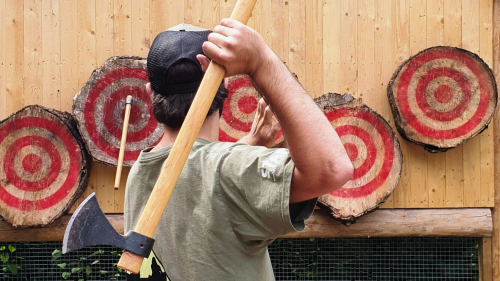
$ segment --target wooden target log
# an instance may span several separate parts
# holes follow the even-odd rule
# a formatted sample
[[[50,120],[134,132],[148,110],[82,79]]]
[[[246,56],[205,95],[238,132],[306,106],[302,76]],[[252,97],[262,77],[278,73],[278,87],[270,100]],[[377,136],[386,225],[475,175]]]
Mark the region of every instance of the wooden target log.
[[[228,96],[224,103],[222,114],[220,120],[219,141],[236,142],[250,132],[257,108],[258,103],[261,98],[261,95],[253,85],[249,76],[245,75],[236,75],[228,78],[227,91],[228,89]],[[277,136],[275,144],[281,143],[283,139],[281,131]],[[274,116],[273,118],[274,122],[278,123]]]
[[[331,193],[324,195],[319,198],[320,205],[330,210],[332,216],[347,225],[352,223],[361,216],[377,209],[390,195],[398,183],[402,169],[403,157],[397,137],[387,122],[378,114],[365,105],[361,99],[355,99],[350,95],[328,94],[315,99],[316,104],[321,108],[339,136],[352,162],[355,169],[353,176],[343,187]]]
[[[49,224],[67,211],[86,188],[89,176],[90,160],[84,144],[78,132],[76,121],[71,114],[34,105],[23,108],[0,123],[0,216],[13,225],[33,226]]]
[[[130,167],[136,160],[141,150],[158,143],[163,133],[163,127],[155,120],[152,110],[152,100],[150,95],[146,92],[145,85],[148,81],[146,66],[146,60],[139,57],[126,56],[109,58],[101,68],[94,70],[88,82],[75,97],[73,108],[73,112],[78,121],[78,127],[88,149],[94,160],[103,163],[116,166],[119,154],[126,100],[127,95],[131,95],[134,101],[131,109],[123,165]]]
[[[442,151],[458,146],[466,140],[477,135],[487,127],[494,113],[497,102],[497,87],[491,70],[483,60],[475,54],[459,48],[438,46],[427,49],[412,57],[401,65],[394,74],[388,86],[388,96],[398,132],[406,139],[423,146],[429,151],[433,152]]]

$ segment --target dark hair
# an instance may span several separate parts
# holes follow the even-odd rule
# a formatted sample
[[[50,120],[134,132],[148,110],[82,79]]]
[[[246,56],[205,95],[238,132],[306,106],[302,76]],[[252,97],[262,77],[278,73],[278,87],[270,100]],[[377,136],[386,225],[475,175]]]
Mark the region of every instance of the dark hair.
[[[154,116],[157,121],[173,129],[179,129],[181,126],[186,116],[196,93],[180,94],[164,95],[158,94],[153,91],[152,97],[153,113]],[[166,74],[166,84],[180,84],[191,83],[201,81],[204,74],[199,66],[189,59],[181,59],[172,65],[168,70]],[[220,110],[219,114],[221,114],[224,101],[227,96],[227,90],[222,85],[219,89],[210,107],[207,117],[216,111]]]

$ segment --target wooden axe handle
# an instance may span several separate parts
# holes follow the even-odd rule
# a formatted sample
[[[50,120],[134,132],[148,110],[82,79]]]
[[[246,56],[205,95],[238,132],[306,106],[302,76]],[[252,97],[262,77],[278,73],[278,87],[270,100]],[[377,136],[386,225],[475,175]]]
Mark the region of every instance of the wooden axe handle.
[[[153,237],[155,231],[181,172],[188,157],[190,151],[200,130],[219,87],[225,75],[225,68],[211,61],[190,108],[169,155],[134,231],[149,237]],[[238,0],[231,16],[231,18],[246,24],[251,15],[256,0]],[[118,267],[136,274],[138,273],[142,263],[143,257],[124,251],[118,263]]]
[[[114,188],[115,190],[119,189],[120,182],[123,163],[125,149],[128,127],[130,114],[131,110],[132,100],[132,96],[128,95],[126,99],[126,103],[125,112],[122,131],[119,154],[116,173],[115,179],[115,183]]]

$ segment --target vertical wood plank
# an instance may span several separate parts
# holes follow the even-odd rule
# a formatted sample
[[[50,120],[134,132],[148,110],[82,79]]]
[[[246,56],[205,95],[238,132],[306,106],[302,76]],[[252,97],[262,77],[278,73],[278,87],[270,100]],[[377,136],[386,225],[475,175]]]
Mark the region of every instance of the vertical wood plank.
[[[394,62],[393,69],[395,69],[410,57],[410,52],[409,9],[409,4],[410,0],[403,1],[396,1],[394,8],[394,12],[392,16],[394,24],[394,28],[392,29],[394,52],[396,55]],[[401,150],[403,155],[403,164],[401,177],[397,186],[392,195],[394,208],[402,208],[408,206],[410,201],[411,183],[411,171],[410,167],[411,163],[409,147],[408,146],[408,142],[401,138],[395,129],[392,117],[390,122],[400,141]]]
[[[150,33],[150,42],[152,43],[157,34],[171,27],[184,22],[185,21],[184,16],[185,14],[184,1],[174,0],[150,0]]]
[[[77,80],[72,82],[78,85],[77,89],[80,90],[88,80],[92,72],[96,67],[96,49],[95,26],[95,22],[96,0],[78,0],[77,7],[77,25],[78,35],[77,42],[78,46],[77,53],[77,66],[78,72]],[[85,198],[90,194],[95,191],[98,183],[97,171],[100,167],[93,162],[90,173],[88,186],[81,199]]]
[[[387,84],[396,68],[394,65],[394,58],[396,46],[394,44],[394,26],[393,17],[395,4],[388,0],[375,1],[375,22],[373,27],[374,37],[374,57],[369,59],[374,59],[374,69],[367,73],[370,74],[364,78],[365,82],[360,79],[358,83],[358,89],[364,83],[370,85],[372,89],[363,94],[363,99],[366,103],[383,117],[392,127],[394,123],[390,107],[389,102],[386,98],[382,99],[377,97],[385,97],[387,94]],[[385,202],[381,208],[394,208],[394,192]],[[371,49],[369,44],[364,44],[359,42],[360,46]],[[366,59],[360,59],[361,62]]]
[[[445,207],[446,189],[446,155],[443,153],[429,153],[427,156],[427,167],[428,171],[427,178],[427,185],[429,200],[429,207]],[[438,46],[444,44],[444,0],[427,0],[427,15],[426,19],[427,47]]]
[[[128,55],[132,55],[132,19],[131,21],[132,5],[131,0],[115,0],[113,4],[114,4],[114,16],[113,20],[114,40],[114,52],[116,56]]]
[[[60,0],[60,11],[65,11],[60,14],[60,30],[61,38],[60,42],[61,46],[61,79],[60,102],[61,110],[71,112],[73,103],[73,98],[80,89],[78,83],[78,31],[78,21],[76,20],[78,15],[77,8],[77,2],[72,0]]]
[[[463,206],[462,195],[464,192],[463,157],[463,147],[462,145],[454,149],[450,150],[445,153],[446,161],[446,177],[445,206],[450,207]],[[451,0],[444,0],[444,45],[458,47],[462,47],[462,8],[461,1]]]
[[[305,0],[299,0],[295,1],[290,1],[288,5],[289,7],[289,22],[290,28],[288,36],[290,49],[289,54],[289,67],[291,71],[297,75],[300,82],[304,85],[305,79],[305,60],[306,56],[305,41],[305,28],[306,24],[305,15]]]
[[[463,204],[464,207],[470,207],[479,205],[480,201],[481,171],[481,153],[480,155],[481,144],[479,136],[468,140],[463,144],[463,163],[464,181]],[[462,48],[466,49],[477,54],[479,53],[480,46],[479,43],[480,36],[479,21],[479,1],[469,0],[462,0]]]
[[[102,66],[107,59],[115,55],[115,46],[116,38],[114,38],[115,30],[114,31],[115,4],[118,4],[113,0],[100,0],[95,3],[96,7],[95,12],[95,46],[96,68]],[[96,197],[103,212],[107,213],[111,213],[115,212],[115,198],[114,183],[113,179],[116,172],[116,168],[111,166],[96,162],[92,162],[93,181],[95,182],[94,187]],[[116,36],[120,37],[121,35]]]
[[[376,60],[375,62],[375,30],[378,26],[378,32],[381,28],[377,25],[376,27],[375,14],[375,1],[371,0],[358,0],[357,3],[358,8],[357,15],[357,47],[358,51],[357,56],[358,60],[357,67],[357,75],[358,73],[357,83],[358,97],[362,98],[365,104],[366,104],[379,113],[381,113],[377,107],[376,109],[377,99],[374,95],[375,93],[375,85],[374,78],[379,76],[381,72],[381,68],[375,71]],[[384,8],[388,13],[390,15],[390,4],[386,6],[387,3],[383,3]],[[383,26],[382,29],[389,28],[391,26]],[[383,18],[390,21],[390,17]],[[377,55],[381,55],[379,52]]]
[[[498,281],[500,280],[500,129],[500,113],[497,107],[493,120],[494,127],[497,128],[494,132],[494,207],[492,210],[493,229],[492,242],[492,252],[493,276],[493,280]],[[493,6],[493,72],[497,82],[500,81],[500,0],[495,0]]]
[[[323,78],[323,58],[322,60],[323,52],[323,31],[322,6],[323,0],[312,0],[306,2],[305,12],[306,16],[306,31],[305,52],[306,56],[305,73],[305,89],[313,98],[321,96],[324,93],[322,80]]]
[[[340,79],[341,73],[340,61],[341,51],[340,45],[341,39],[341,24],[340,1],[325,1],[323,8],[323,76],[324,94],[329,93],[341,93],[341,83]]]
[[[23,94],[25,101],[24,106],[31,104],[41,104],[42,100],[41,98],[42,94],[41,90],[42,82],[42,41],[41,43],[42,32],[41,28],[42,24],[42,15],[41,2],[34,0],[24,0],[24,65],[23,74],[24,78],[23,89],[24,89]]]
[[[271,47],[276,54],[280,57],[280,59],[288,65],[289,57],[288,58],[289,50],[288,46],[289,44],[289,40],[288,35],[290,27],[288,23],[289,11],[288,1],[282,0],[272,0],[272,11],[273,15],[272,26],[272,45]],[[223,9],[224,12],[227,9]]]
[[[148,53],[150,45],[150,40],[149,36],[150,32],[149,21],[150,20],[149,15],[150,9],[149,4],[149,0],[132,1],[132,54],[137,56],[146,57]]]
[[[5,52],[5,77],[6,105],[7,115],[9,115],[20,109],[24,106],[24,100],[23,95],[24,89],[23,84],[24,52],[24,2],[16,0],[6,0],[5,15],[6,13],[5,38],[9,38],[9,44],[4,44]]]
[[[420,146],[413,144],[409,144],[408,147],[410,163],[411,180],[410,199],[409,205],[406,207],[427,207],[428,203],[427,168],[427,152]],[[418,0],[416,1],[410,1],[409,13],[410,23],[410,55],[414,55],[426,48],[427,44],[426,37],[426,33],[421,31],[426,30],[426,26],[427,4],[425,0]]]
[[[7,109],[6,86],[6,74],[5,45],[7,44],[1,44],[0,47],[0,106],[0,120],[4,119],[8,116]],[[0,42],[5,42],[5,34],[7,17],[6,16],[6,0],[0,0]]]
[[[479,258],[478,256],[479,264],[479,280],[484,281],[491,281],[493,280],[492,249],[492,237],[485,237],[483,238],[478,238],[479,242]]]
[[[61,80],[61,55],[60,10],[60,0],[53,0],[51,1],[43,1],[42,4],[42,59],[43,63],[42,74],[43,72],[42,87],[43,91],[42,98],[42,104],[47,107],[59,110],[61,109],[61,100],[60,96]]]
[[[341,93],[350,93],[357,97],[357,69],[358,71],[357,62],[358,64],[357,53],[357,1],[341,0],[341,30],[343,35],[340,42],[341,46]]]
[[[258,5],[260,10],[259,14],[256,16],[256,20],[258,20],[258,30],[268,46],[271,47],[273,42],[272,41],[273,34],[272,25],[273,17],[275,16],[272,12],[272,1],[258,1],[256,5]]]
[[[237,0],[221,0],[221,19],[224,18],[229,18],[231,15],[232,11],[234,8],[236,4]],[[280,1],[284,2],[285,1],[279,0]]]
[[[494,123],[490,123],[489,127],[478,136],[480,143],[480,174],[481,182],[479,203],[475,206],[494,206],[494,184],[492,175],[494,174],[494,169],[493,165],[494,159],[494,144],[493,139]],[[490,67],[493,67],[493,37],[492,28],[493,4],[493,0],[480,0],[479,19],[480,46],[479,55]]]

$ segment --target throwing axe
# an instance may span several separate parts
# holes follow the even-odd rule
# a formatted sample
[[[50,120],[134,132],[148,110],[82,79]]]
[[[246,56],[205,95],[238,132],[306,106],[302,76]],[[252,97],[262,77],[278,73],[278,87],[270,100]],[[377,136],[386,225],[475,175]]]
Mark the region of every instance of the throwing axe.
[[[63,242],[63,253],[94,245],[111,245],[125,249],[118,263],[118,267],[136,274],[139,272],[144,257],[149,257],[154,242],[152,238],[177,181],[218,89],[225,75],[225,68],[212,61],[206,72],[178,135],[141,216],[134,230],[129,232],[124,236],[120,235],[111,225],[100,208],[93,193],[83,201],[73,215],[66,229]],[[256,0],[238,0],[230,18],[246,24],[251,15]]]

